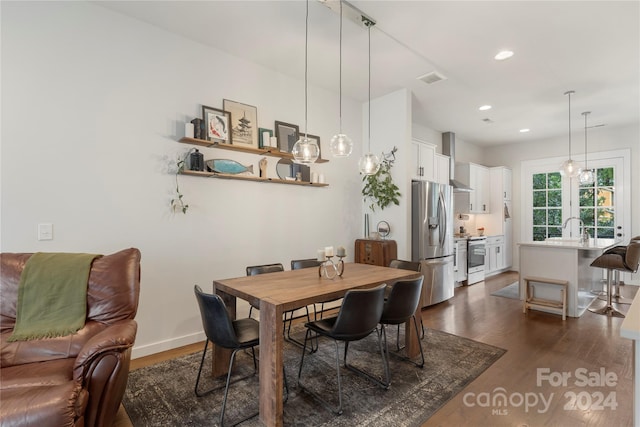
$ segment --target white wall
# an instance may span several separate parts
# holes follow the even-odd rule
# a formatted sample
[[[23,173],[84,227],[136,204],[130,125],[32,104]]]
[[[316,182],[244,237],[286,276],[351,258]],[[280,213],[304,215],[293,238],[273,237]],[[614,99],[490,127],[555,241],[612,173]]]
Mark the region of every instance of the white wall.
[[[482,163],[488,166],[507,166],[513,169],[513,210],[512,215],[514,236],[514,268],[518,269],[518,247],[515,243],[520,241],[521,217],[529,213],[522,212],[521,181],[521,161],[561,156],[568,156],[568,136],[544,140],[539,140],[516,144],[491,147],[484,150],[484,159]],[[631,207],[631,230],[627,237],[640,235],[640,195],[638,191],[640,187],[640,134],[640,129],[638,125],[617,128],[607,127],[593,128],[589,130],[588,139],[588,154],[598,152],[626,148],[631,149],[631,200],[627,202]],[[572,138],[572,158],[582,163],[584,158],[583,139],[579,138]]]
[[[303,83],[87,2],[3,2],[2,9],[1,250],[6,252],[61,251],[110,253],[130,246],[142,251],[142,278],[135,357],[190,343],[202,338],[200,318],[193,293],[194,283],[210,291],[212,279],[245,275],[245,265],[280,262],[288,268],[291,258],[315,257],[317,247],[344,245],[352,261],[353,241],[362,235],[362,209],[357,161],[361,153],[359,144],[349,158],[314,166],[314,170],[325,173],[329,188],[315,188],[180,176],[180,187],[190,208],[186,215],[170,212],[176,158],[192,147],[175,142],[183,135],[184,122],[201,115],[201,104],[221,108],[223,97],[258,107],[258,126],[273,129],[274,120],[304,125]],[[337,94],[309,87],[309,133],[320,136],[324,158],[329,158],[328,142],[338,127]],[[356,141],[362,141],[361,104],[345,99],[343,105],[344,131]],[[256,169],[260,157],[203,147],[205,158],[231,158]],[[36,240],[37,223],[54,223],[54,241]],[[269,174],[274,176],[276,158],[269,158]]]
[[[378,222],[384,220],[390,224],[391,232],[388,238],[397,241],[398,259],[411,259],[411,245],[410,234],[411,230],[410,213],[410,206],[411,183],[408,170],[411,152],[410,148],[411,138],[411,95],[408,90],[402,89],[375,99],[371,103],[371,152],[381,157],[382,152],[389,153],[395,145],[398,149],[396,156],[396,160],[391,170],[391,175],[401,194],[398,206],[392,204],[381,211],[377,207],[373,213],[369,208],[370,202],[365,202],[362,209],[370,215],[370,231],[375,231]],[[366,103],[362,110],[363,118],[363,150],[368,151],[367,136],[368,107]]]

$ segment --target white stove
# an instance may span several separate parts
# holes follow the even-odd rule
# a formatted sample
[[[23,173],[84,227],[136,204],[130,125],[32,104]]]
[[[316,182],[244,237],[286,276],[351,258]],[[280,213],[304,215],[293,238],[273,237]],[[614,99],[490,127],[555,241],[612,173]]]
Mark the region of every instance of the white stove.
[[[470,236],[467,240],[467,272],[468,270],[467,281],[468,285],[474,284],[484,280],[485,276],[484,268],[485,264],[486,244],[486,236]]]

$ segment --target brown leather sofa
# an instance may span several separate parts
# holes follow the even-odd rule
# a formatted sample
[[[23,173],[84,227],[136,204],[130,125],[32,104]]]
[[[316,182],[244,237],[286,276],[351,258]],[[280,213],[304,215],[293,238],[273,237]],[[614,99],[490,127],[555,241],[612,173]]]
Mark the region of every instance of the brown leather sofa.
[[[140,279],[140,251],[132,248],[95,259],[89,275],[87,299],[87,317],[85,326],[73,335],[55,338],[8,342],[15,323],[18,288],[21,273],[31,253],[0,253],[0,427],[17,426],[111,426],[126,388],[132,347],[136,338],[137,324],[134,319],[138,306]]]

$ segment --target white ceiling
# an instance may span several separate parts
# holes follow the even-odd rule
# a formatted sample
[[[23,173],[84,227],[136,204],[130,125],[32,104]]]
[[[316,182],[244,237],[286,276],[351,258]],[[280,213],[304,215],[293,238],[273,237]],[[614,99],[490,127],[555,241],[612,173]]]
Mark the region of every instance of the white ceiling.
[[[413,92],[413,121],[438,131],[452,131],[464,140],[484,147],[568,135],[568,100],[565,91],[576,90],[571,100],[572,130],[579,137],[584,126],[583,111],[592,111],[588,125],[623,126],[640,121],[640,10],[639,1],[353,1],[349,2],[378,22],[371,31],[372,99],[404,87]],[[305,1],[236,1],[140,1],[96,2],[103,6],[300,79],[304,76]],[[309,0],[309,83],[338,92],[339,15],[317,0]],[[345,19],[343,27],[343,95],[361,101],[367,101],[368,37],[365,28]],[[442,73],[448,79],[429,85],[415,79],[431,71]],[[492,57],[503,48],[516,52],[511,59],[499,62]],[[494,108],[483,113],[477,108],[488,103]],[[530,133],[520,134],[520,128],[531,128]]]

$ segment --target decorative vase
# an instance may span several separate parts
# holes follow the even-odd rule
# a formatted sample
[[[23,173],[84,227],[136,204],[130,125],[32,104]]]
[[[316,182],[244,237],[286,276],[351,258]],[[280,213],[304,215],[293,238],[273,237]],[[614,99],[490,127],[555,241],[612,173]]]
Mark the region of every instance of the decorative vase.
[[[368,239],[369,235],[369,215],[367,214],[365,214],[364,225],[364,238],[367,239]]]

